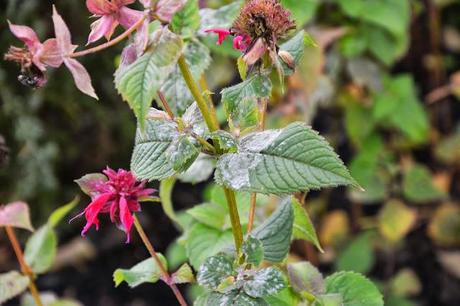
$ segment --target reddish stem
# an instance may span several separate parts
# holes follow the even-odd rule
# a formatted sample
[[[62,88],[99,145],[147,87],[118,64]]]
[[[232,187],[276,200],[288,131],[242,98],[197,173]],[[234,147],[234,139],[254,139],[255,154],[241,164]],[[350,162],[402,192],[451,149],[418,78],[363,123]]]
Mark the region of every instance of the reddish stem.
[[[43,304],[40,297],[39,292],[35,284],[34,277],[34,273],[25,261],[23,253],[19,243],[16,236],[13,228],[9,226],[6,226],[5,229],[8,237],[11,243],[16,256],[21,268],[22,273],[26,275],[29,279],[29,283],[28,286],[32,296],[37,306],[43,306]]]
[[[146,16],[144,16],[141,18],[127,30],[115,38],[107,42],[92,48],[69,54],[68,56],[74,58],[83,56],[101,51],[110,47],[117,44],[126,38],[140,27],[143,23],[146,18]]]
[[[178,301],[181,306],[188,306],[184,298],[179,290],[176,285],[171,281],[171,277],[167,271],[158,255],[155,251],[153,247],[139,221],[137,217],[134,214],[134,225],[142,240],[149,253],[154,260],[160,268],[162,274],[162,278],[165,282],[172,290]]]

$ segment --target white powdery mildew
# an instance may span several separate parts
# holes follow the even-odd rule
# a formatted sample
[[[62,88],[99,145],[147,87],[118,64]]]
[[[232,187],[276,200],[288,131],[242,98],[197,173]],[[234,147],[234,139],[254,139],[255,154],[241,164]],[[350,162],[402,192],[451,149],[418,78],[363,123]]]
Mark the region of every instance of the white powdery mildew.
[[[240,153],[238,154],[226,154],[222,156],[218,163],[218,172],[216,172],[216,178],[226,185],[234,189],[238,190],[250,187],[250,172],[257,167],[258,163],[262,161],[262,156],[252,153]]]
[[[270,130],[268,131],[258,132],[252,133],[242,138],[240,142],[240,151],[258,152],[262,151],[272,144],[275,139],[281,134],[282,130]]]

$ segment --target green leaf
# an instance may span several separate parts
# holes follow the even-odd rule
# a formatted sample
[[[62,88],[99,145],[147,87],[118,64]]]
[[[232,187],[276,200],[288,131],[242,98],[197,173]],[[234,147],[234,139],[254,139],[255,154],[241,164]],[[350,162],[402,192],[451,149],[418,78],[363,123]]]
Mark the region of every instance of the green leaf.
[[[220,149],[224,152],[232,152],[232,153],[237,151],[237,142],[233,135],[230,133],[226,131],[220,130],[213,132],[210,136],[214,143],[218,145]]]
[[[406,32],[409,25],[410,17],[410,5],[408,0],[375,0],[371,1],[363,0],[336,0],[346,14],[352,17],[359,18],[365,21],[372,23],[385,29],[394,35],[406,35]]]
[[[2,204],[0,207],[0,227],[7,226],[26,229],[33,232],[34,230],[31,223],[30,218],[29,209],[28,205],[24,202],[13,202],[3,206]]]
[[[162,276],[160,268],[156,262],[153,258],[149,258],[140,262],[131,268],[129,269],[118,269],[114,271],[113,277],[116,288],[124,281],[132,288],[136,287],[143,283],[154,283],[158,281]],[[164,267],[167,269],[167,263],[165,259],[161,253],[157,253]]]
[[[23,275],[16,271],[11,271],[9,272],[0,274],[0,304],[1,304],[20,294],[27,289],[28,283],[29,285],[29,280],[27,276],[23,276]]]
[[[48,219],[48,223],[52,228],[56,227],[61,220],[78,204],[80,199],[77,195],[72,201],[58,208],[52,212]]]
[[[221,91],[222,101],[227,115],[236,126],[241,126],[245,127],[257,124],[257,117],[258,111],[257,102],[258,98],[270,98],[272,85],[270,79],[266,76],[261,74],[257,74],[236,85],[226,88]]]
[[[47,272],[51,267],[53,263],[56,256],[57,250],[57,238],[56,234],[50,224],[46,224],[38,229],[28,240],[25,247],[24,256],[27,263],[35,273],[39,274]]]
[[[228,5],[222,6],[220,8],[216,9],[205,8],[200,10],[201,24],[199,32],[203,34],[205,30],[215,28],[230,28],[232,25],[234,20],[238,15],[242,6],[242,1],[235,1]]]
[[[342,252],[337,259],[336,264],[336,269],[339,271],[354,271],[360,273],[368,273],[374,264],[375,260],[371,244],[372,233],[366,232],[361,234],[352,241]]]
[[[397,242],[404,238],[411,229],[415,223],[417,216],[416,212],[412,209],[408,208],[405,204],[397,200],[391,200],[384,204],[386,205],[379,211],[378,218],[378,222],[379,230],[383,237],[384,237],[391,242]]]
[[[177,284],[192,283],[195,281],[195,280],[192,269],[190,267],[187,263],[184,263],[176,272],[171,275],[173,283]]]
[[[446,196],[446,194],[435,186],[433,182],[432,176],[428,168],[422,165],[414,165],[404,174],[402,186],[404,195],[408,200],[412,202],[421,204],[431,202],[444,199]]]
[[[197,274],[197,280],[200,285],[208,289],[213,290],[217,289],[218,287],[225,279],[233,274],[233,264],[231,259],[225,255],[219,253],[219,255],[208,257],[201,266]]]
[[[187,210],[187,213],[191,215],[195,219],[201,223],[219,230],[222,230],[225,224],[227,213],[228,215],[228,210],[222,206],[217,204],[211,203],[206,203],[197,205]]]
[[[411,76],[407,75],[401,75],[394,78],[385,80],[384,90],[380,94],[376,95],[374,102],[373,116],[383,125],[396,128],[413,143],[417,144],[425,142],[428,138],[429,126],[428,117],[422,103],[417,96],[414,82]]]
[[[213,292],[208,296],[205,306],[209,306],[265,306],[269,305],[261,298],[254,298],[248,295],[241,291],[234,290],[224,294]]]
[[[244,59],[243,60],[243,56],[239,56],[237,60],[237,66],[240,77],[242,80],[246,80],[247,76],[247,73],[248,67]]]
[[[296,68],[302,59],[304,52],[306,46],[314,43],[312,39],[303,29],[294,36],[289,40],[280,46],[280,51],[286,51],[293,57]],[[284,74],[287,75],[293,74],[294,70],[290,68],[285,64],[283,63]],[[303,6],[305,3],[300,4]]]
[[[216,254],[221,251],[226,247],[232,245],[233,241],[233,236],[231,230],[221,231],[203,224],[196,224],[188,231],[187,236],[186,244],[187,256],[192,266],[197,270],[205,260],[207,258]]]
[[[244,291],[249,295],[253,297],[263,297],[275,294],[281,290],[286,287],[286,285],[283,278],[283,274],[277,269],[273,267],[269,267],[264,269],[258,270],[249,279],[244,282],[243,287]]]
[[[177,126],[174,122],[154,119],[148,119],[145,123],[145,128],[143,132],[139,127],[136,133],[135,145],[131,159],[131,169],[138,179],[157,180],[161,180],[174,175],[175,172],[169,162],[169,158],[166,152],[171,145],[172,141],[179,136],[179,132],[177,130]]]
[[[250,264],[257,266],[261,263],[264,257],[264,254],[263,245],[261,241],[251,236],[248,236],[244,242],[242,246],[242,251],[245,256],[245,261]]]
[[[338,272],[326,278],[326,290],[328,294],[333,293],[341,294],[343,298],[342,306],[384,306],[383,298],[380,292],[372,282],[360,274],[353,272]]]
[[[285,129],[251,133],[241,139],[238,153],[226,154],[222,155],[218,161],[215,176],[216,181],[233,189],[253,192],[281,194],[341,185],[359,186],[351,176],[341,160],[326,141],[308,126],[299,122],[288,125]]]
[[[293,197],[292,199],[292,203],[294,214],[293,237],[295,239],[302,239],[308,241],[312,243],[322,252],[324,252],[322,248],[318,239],[316,231],[305,208],[298,201],[298,200]]]
[[[264,251],[264,259],[273,262],[279,262],[283,261],[289,251],[294,218],[294,214],[290,199],[287,197],[281,201],[277,209],[273,212],[271,216],[267,219],[250,234],[262,242]]]
[[[186,251],[184,246],[180,238],[169,244],[169,245],[166,252],[166,256],[168,264],[171,269],[176,269],[188,260],[186,255]]]
[[[183,8],[177,12],[176,12],[171,21],[171,27],[175,33],[179,33],[184,36],[187,37],[193,36],[195,32],[200,26],[200,20],[198,0],[188,0]]]
[[[397,296],[406,297],[415,296],[419,294],[422,290],[422,285],[415,272],[408,268],[404,268],[397,273],[391,280],[389,286],[391,289],[392,294]]]
[[[182,115],[185,111],[194,101],[190,91],[185,82],[177,64],[173,71],[161,87],[161,90],[173,113],[178,116]],[[199,41],[193,38],[186,46],[184,52],[185,59],[195,80],[198,80],[211,63],[211,58],[209,49]]]
[[[212,174],[214,169],[215,161],[211,156],[202,153],[198,155],[198,156],[192,165],[184,172],[178,175],[178,179],[183,182],[187,183],[196,184],[208,180]]]
[[[171,177],[166,179],[165,179],[160,182],[159,195],[160,197],[163,210],[168,217],[175,222],[178,223],[178,220],[176,215],[175,212],[172,201],[172,191],[176,182],[176,178],[175,177]]]
[[[173,70],[178,59],[182,52],[182,42],[181,38],[164,27],[152,34],[152,44],[144,54],[133,63],[128,66],[118,70],[115,79],[115,85],[118,91],[127,102],[133,110],[143,130],[145,117],[157,92]]]
[[[307,292],[314,295],[318,295],[326,293],[324,279],[322,275],[317,268],[310,263],[305,261],[301,261],[303,262],[289,263],[287,267],[289,279],[290,284],[295,291],[300,294]]]
[[[438,159],[443,162],[447,164],[453,164],[460,165],[460,127],[453,135],[448,136],[440,141],[435,148],[435,154]]]
[[[318,0],[306,0],[302,1],[292,0],[281,0],[282,5],[291,12],[298,27],[300,29],[303,25],[311,20],[315,14],[318,7],[319,7],[320,1]]]
[[[389,163],[385,163],[390,157],[385,149],[383,141],[379,135],[373,134],[362,143],[362,149],[353,159],[349,166],[352,177],[356,179],[360,185],[364,188],[364,191],[350,191],[352,199],[359,202],[370,203],[381,201],[385,199],[388,193],[388,185],[390,182],[391,177],[386,170]]]
[[[264,298],[265,301],[271,306],[288,306],[299,305],[299,299],[297,295],[295,294],[291,288],[284,288],[284,289],[277,293],[277,294],[265,297]]]
[[[458,206],[451,204],[444,204],[436,210],[428,228],[428,233],[431,238],[438,244],[442,246],[455,246],[460,244],[460,209]]]
[[[343,299],[341,294],[324,294],[317,297],[313,305],[314,306],[343,306]]]
[[[174,171],[179,172],[183,172],[187,170],[197,158],[200,152],[198,143],[193,137],[186,135],[181,135],[173,140],[166,153]]]

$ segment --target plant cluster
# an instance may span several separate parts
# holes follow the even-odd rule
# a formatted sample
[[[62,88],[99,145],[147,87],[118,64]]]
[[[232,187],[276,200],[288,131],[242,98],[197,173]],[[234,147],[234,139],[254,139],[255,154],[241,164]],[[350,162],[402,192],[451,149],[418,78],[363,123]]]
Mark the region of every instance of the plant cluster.
[[[326,3],[268,0],[236,1],[216,9],[200,8],[198,0],[86,0],[86,6],[95,19],[87,41],[88,45],[105,38],[107,42],[80,50],[72,42],[70,29],[53,6],[54,37],[41,42],[34,30],[26,26],[9,23],[11,33],[24,43],[25,47],[10,47],[4,58],[20,65],[19,82],[33,88],[45,87],[49,68],[68,67],[79,91],[97,99],[89,74],[77,58],[95,54],[126,40],[114,78],[115,88],[133,111],[138,123],[129,171],[107,169],[100,173],[88,174],[75,181],[91,200],[81,214],[86,220],[82,236],[94,225],[99,229],[101,214],[108,214],[110,221],[125,232],[129,244],[133,225],[151,257],[128,269],[117,269],[112,276],[117,287],[124,282],[131,287],[161,281],[170,287],[180,305],[188,305],[178,285],[195,284],[194,305],[311,305],[315,306],[356,305],[383,306],[383,296],[372,282],[357,272],[368,273],[373,263],[372,247],[392,252],[417,221],[417,211],[402,202],[427,203],[444,200],[448,193],[432,182],[430,171],[413,159],[409,153],[429,141],[428,115],[418,100],[413,80],[407,75],[390,75],[386,69],[405,53],[408,45],[409,1],[391,1],[333,0]],[[56,211],[45,226],[33,234],[22,254],[11,227],[31,228],[24,202],[8,204],[0,209],[0,225],[6,228],[23,271],[0,274],[2,284],[11,284],[11,290],[0,292],[0,303],[19,294],[28,286],[37,305],[61,305],[59,301],[44,303],[34,283],[35,274],[46,272],[52,263],[56,245],[53,228],[77,203],[73,202]],[[378,232],[368,231],[347,242],[348,216],[336,211],[324,216],[319,236],[304,205],[307,192],[347,185],[349,198],[359,210],[364,203],[385,203],[377,216]],[[345,115],[345,130],[356,153],[349,171],[329,143],[306,123],[305,116],[321,103],[335,97]],[[165,255],[155,251],[137,217],[148,202],[160,202],[165,213],[182,233]],[[285,124],[268,115],[268,107],[277,108],[273,98],[290,97],[297,79],[317,83],[319,98],[311,102],[309,111],[293,111]],[[220,90],[220,101],[215,105],[204,73],[214,65],[211,51],[235,57],[240,82]],[[339,271],[325,278],[311,262],[295,260],[289,253],[293,240],[304,240],[323,252],[321,241],[327,252],[339,253],[336,265]],[[175,211],[172,205],[171,192],[177,180],[192,183],[206,182],[213,175],[214,184],[206,190],[205,202],[182,212]],[[429,228],[432,238],[442,244],[455,244],[449,230],[458,223],[458,208],[449,204],[437,213]],[[331,28],[312,30],[314,39],[304,31],[304,25],[316,16]],[[383,289],[392,302],[408,300],[395,286]],[[326,18],[320,14],[324,6],[335,6],[337,14]],[[151,181],[160,181],[159,196],[146,184]],[[417,283],[410,271],[401,271],[400,278]],[[320,217],[321,205],[312,205],[314,217]],[[347,27],[333,27],[338,20],[346,20]],[[450,155],[439,149],[440,159],[449,160]],[[349,76],[350,82],[340,82],[339,75]],[[118,25],[124,31],[114,38]],[[313,60],[313,69],[304,63]],[[326,66],[327,74],[317,75]],[[382,241],[376,247],[371,241]],[[403,168],[396,164],[403,159]]]

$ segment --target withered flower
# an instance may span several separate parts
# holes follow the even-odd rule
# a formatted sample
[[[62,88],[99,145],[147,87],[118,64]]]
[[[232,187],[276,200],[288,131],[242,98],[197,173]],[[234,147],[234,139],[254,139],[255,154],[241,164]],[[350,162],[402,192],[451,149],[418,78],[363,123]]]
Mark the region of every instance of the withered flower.
[[[278,59],[277,53],[278,49],[277,45],[279,40],[285,38],[290,31],[295,28],[295,23],[291,18],[290,12],[283,8],[278,0],[249,0],[242,9],[231,28],[227,30],[219,28],[206,30],[206,32],[213,32],[219,35],[218,45],[222,43],[226,36],[230,35],[234,36],[233,43],[234,48],[242,51],[244,54],[243,58],[248,65],[254,65],[267,51],[275,65]],[[285,61],[286,55],[280,58]]]

